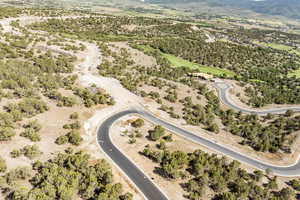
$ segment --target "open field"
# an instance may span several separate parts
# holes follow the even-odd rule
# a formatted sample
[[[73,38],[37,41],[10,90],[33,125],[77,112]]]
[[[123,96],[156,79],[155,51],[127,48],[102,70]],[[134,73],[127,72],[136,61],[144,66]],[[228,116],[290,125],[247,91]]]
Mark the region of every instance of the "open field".
[[[228,77],[232,77],[236,75],[234,72],[224,69],[200,65],[196,63],[190,62],[181,58],[179,58],[170,54],[162,54],[164,57],[168,59],[173,66],[178,67],[187,67],[193,69],[198,69],[200,72],[214,75],[219,76],[225,75]]]
[[[287,51],[289,52],[300,56],[300,49],[296,49],[293,47],[285,45],[273,43],[269,43],[259,42],[255,41],[254,43],[265,47],[269,47],[274,49]]]
[[[219,68],[206,66],[202,65],[192,62],[186,60],[175,56],[170,54],[162,53],[161,51],[161,55],[166,58],[170,62],[172,66],[177,67],[187,67],[191,69],[198,69],[200,72],[210,74],[217,76],[221,76],[225,75],[228,77],[234,77],[236,74],[233,72],[225,69],[221,69]],[[154,51],[156,50],[148,46],[143,45],[139,45],[144,51],[149,52]]]

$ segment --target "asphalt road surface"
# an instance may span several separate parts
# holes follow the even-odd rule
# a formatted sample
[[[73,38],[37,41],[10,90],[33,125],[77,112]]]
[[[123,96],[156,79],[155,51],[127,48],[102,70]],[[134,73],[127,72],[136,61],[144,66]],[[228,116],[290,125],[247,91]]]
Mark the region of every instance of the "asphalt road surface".
[[[115,146],[111,140],[110,135],[110,129],[113,123],[120,118],[129,114],[138,113],[138,110],[130,109],[132,110],[127,110],[116,114],[110,117],[102,123],[98,130],[97,136],[98,142],[101,147],[106,154],[113,160],[133,182],[140,190],[148,200],[166,200],[168,199],[150,179],[133,163]]]
[[[300,106],[281,108],[273,108],[266,110],[261,110],[247,109],[237,105],[230,97],[230,93],[229,92],[232,87],[230,84],[220,81],[222,82],[218,82],[214,83],[214,85],[219,91],[219,97],[222,102],[226,105],[230,107],[235,110],[250,114],[267,115],[268,113],[275,114],[282,114],[286,112],[288,110],[292,110],[296,112],[300,112]]]
[[[113,115],[102,123],[98,131],[98,143],[106,154],[115,162],[140,190],[148,200],[167,200],[168,198],[151,180],[114,145],[110,137],[110,129],[113,123],[122,117],[131,114],[139,114],[145,119],[150,121],[155,124],[160,125],[176,134],[184,137],[189,140],[209,148],[230,157],[235,160],[249,165],[261,170],[270,170],[273,174],[281,176],[300,176],[300,161],[298,160],[296,164],[289,166],[276,166],[255,159],[230,149],[230,147],[225,147],[217,143],[204,138],[198,134],[198,135],[178,127],[157,117],[141,108],[132,108]],[[266,110],[257,110],[244,108],[236,104],[230,97],[230,93],[231,85],[225,82],[220,81],[213,84],[219,91],[219,97],[222,102],[233,109],[240,111],[244,113],[252,114],[265,115],[269,113],[274,114],[280,114],[284,113],[288,110],[292,110],[300,113],[300,107],[273,108]]]
[[[110,135],[110,129],[113,123],[122,117],[131,114],[138,114],[155,124],[160,125],[169,130],[192,141],[205,146],[232,158],[236,160],[250,165],[258,169],[263,170],[269,169],[273,174],[281,176],[300,176],[300,164],[299,160],[296,164],[289,166],[275,166],[252,158],[237,152],[212,141],[205,139],[205,138],[183,129],[176,126],[170,123],[160,119],[152,114],[146,111],[141,108],[132,108],[113,115],[104,121],[101,125],[98,130],[98,142],[102,149],[123,171],[134,183],[141,191],[147,199],[152,200],[164,200],[168,199],[152,181],[147,178],[145,174],[133,163],[115,146],[111,140]]]

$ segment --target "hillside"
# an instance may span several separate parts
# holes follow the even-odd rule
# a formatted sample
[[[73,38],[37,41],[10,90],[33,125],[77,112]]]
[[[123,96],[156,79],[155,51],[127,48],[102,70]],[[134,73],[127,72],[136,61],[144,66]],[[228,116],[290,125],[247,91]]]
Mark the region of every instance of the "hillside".
[[[0,0],[0,5],[26,6],[64,8],[76,8],[88,10],[94,10],[99,11],[99,8],[108,7],[115,9],[118,8],[134,11],[142,12],[161,13],[160,9],[169,9],[173,10],[184,11],[189,14],[196,14],[221,15],[245,17],[256,17],[260,15],[263,17],[268,16],[282,16],[296,19],[300,19],[300,1],[296,0],[219,0],[87,0],[83,1],[77,0],[52,0],[54,1],[46,0],[41,1],[39,0],[30,0],[26,1],[18,0],[14,0],[6,1]]]
[[[218,13],[220,9],[225,13],[230,11],[231,12],[233,11],[235,14],[249,11],[261,14],[274,15],[278,15],[293,18],[300,18],[300,1],[294,0],[243,0],[239,1],[235,0],[183,0],[185,1],[177,0],[147,0],[148,3],[161,4],[169,6],[176,8],[183,8],[187,9],[188,8],[192,10],[197,10],[205,8],[214,8],[208,10],[211,12],[216,12],[214,14]]]
[[[52,0],[24,0],[5,3],[13,6],[0,8],[0,200],[71,200],[75,199],[90,200],[204,200],[297,200],[300,195],[300,161],[297,160],[300,150],[300,28],[289,24],[268,24],[262,20],[217,16],[200,16],[196,6],[194,12],[179,11],[160,4],[152,4],[138,0]],[[217,12],[214,8],[223,9],[221,4],[216,1],[202,4]],[[242,1],[238,6],[246,6],[248,1]]]

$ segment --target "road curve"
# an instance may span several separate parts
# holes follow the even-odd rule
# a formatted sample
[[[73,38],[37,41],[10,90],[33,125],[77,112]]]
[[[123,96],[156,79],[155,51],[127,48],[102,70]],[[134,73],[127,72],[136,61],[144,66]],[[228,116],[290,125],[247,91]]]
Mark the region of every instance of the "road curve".
[[[160,125],[169,130],[179,135],[184,137],[189,140],[207,147],[223,154],[243,163],[248,164],[258,169],[263,170],[270,169],[272,173],[276,175],[289,177],[292,176],[300,176],[300,163],[299,159],[294,165],[288,166],[277,166],[263,162],[242,154],[216,143],[202,137],[193,133],[178,127],[157,117],[141,108],[132,108],[113,115],[103,122],[100,127],[98,131],[98,142],[101,147],[110,158],[122,169],[145,195],[149,200],[156,199],[162,199],[160,200],[168,199],[157,188],[152,182],[151,180],[145,179],[145,174],[134,165],[125,155],[121,153],[111,140],[109,130],[113,123],[122,117],[131,114],[137,114],[141,115],[144,119],[148,120],[155,124]]]
[[[126,174],[134,183],[148,200],[169,200],[164,194],[143,172],[133,163],[114,146],[110,138],[109,134],[109,130],[112,124],[121,117],[133,113],[137,113],[137,111],[125,111],[114,115],[110,117],[105,121],[101,125],[98,131],[97,138],[99,144],[102,149]],[[91,57],[97,57],[99,51],[96,46],[92,43],[88,43],[80,41],[93,51],[86,58],[83,63],[79,64],[79,68],[81,69],[80,78],[82,79],[81,84],[86,85],[90,85],[90,83],[97,83],[98,77],[93,76],[92,72],[90,70],[97,67],[99,63],[98,63],[93,60],[99,60],[98,58],[94,59]],[[60,18],[62,17],[53,17],[43,18],[33,16],[35,17],[27,17],[11,18],[0,20],[0,27],[2,26],[4,28],[3,32],[10,32],[14,34],[18,34],[19,32],[13,29],[10,22],[18,20],[27,24],[41,20],[44,20],[54,18]],[[62,18],[77,18],[77,16],[67,16]],[[105,84],[107,81],[111,81],[111,79],[105,79]]]
[[[122,117],[131,114],[139,114],[144,118],[154,123],[162,126],[169,130],[194,142],[205,146],[241,162],[245,163],[262,170],[270,169],[274,174],[282,176],[300,176],[300,164],[299,160],[294,165],[288,166],[277,166],[271,165],[236,152],[228,148],[199,136],[160,119],[148,112],[139,108],[132,108],[113,115],[106,119],[99,127],[97,137],[98,142],[103,151],[114,161],[142,192],[147,199],[152,200],[166,200],[168,199],[164,193],[133,163],[112,143],[110,136],[110,129],[113,123]],[[288,110],[300,111],[300,107],[274,108],[275,109],[262,110],[246,109],[237,105],[231,98],[229,91],[232,87],[229,83],[221,81],[214,84],[214,86],[219,90],[219,97],[222,102],[233,109],[246,113],[254,113],[260,115],[265,115],[268,113],[279,114],[284,113]],[[0,24],[4,25],[4,32],[13,32],[11,27],[9,21],[0,20]],[[36,18],[32,18],[33,22]]]
[[[133,163],[114,145],[111,139],[110,134],[110,129],[113,123],[122,117],[130,114],[139,113],[138,110],[131,109],[124,111],[120,112],[111,116],[102,123],[98,130],[97,137],[98,142],[103,151],[114,161],[117,166],[123,170],[123,171],[133,182],[140,190],[148,200],[169,200],[147,176]]]
[[[231,108],[235,110],[240,111],[244,113],[252,114],[265,115],[269,113],[272,114],[283,114],[288,110],[292,110],[296,112],[300,112],[300,106],[289,107],[275,108],[274,108],[263,110],[247,109],[240,106],[235,103],[230,96],[229,90],[233,88],[232,87],[230,84],[222,81],[221,81],[214,83],[214,85],[218,90],[219,92],[219,97],[222,103],[223,103]]]

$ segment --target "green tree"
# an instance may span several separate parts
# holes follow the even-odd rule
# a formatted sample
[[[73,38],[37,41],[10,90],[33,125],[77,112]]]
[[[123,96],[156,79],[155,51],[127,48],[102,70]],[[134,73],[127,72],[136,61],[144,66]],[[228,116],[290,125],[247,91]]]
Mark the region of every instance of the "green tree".
[[[80,132],[76,130],[73,130],[67,134],[68,139],[69,143],[70,143],[77,146],[80,145],[83,140],[83,139],[80,134]]]
[[[219,126],[215,123],[213,123],[209,125],[207,129],[212,132],[217,133],[221,132],[220,131]]]
[[[24,146],[21,150],[21,151],[24,156],[30,158],[28,159],[33,159],[41,155],[42,153],[39,149],[37,145],[28,145]]]
[[[154,141],[156,141],[160,139],[160,137],[162,137],[165,133],[165,129],[161,126],[154,126],[156,127],[152,130],[150,130],[148,131],[149,135],[149,138]]]
[[[220,199],[223,200],[237,200],[239,199],[235,196],[236,195],[230,192],[226,192],[222,194]]]
[[[300,191],[300,181],[298,180],[294,179],[289,182],[289,183],[293,189],[298,190],[296,191]]]
[[[69,140],[68,136],[64,135],[60,136],[55,140],[55,143],[59,145],[66,144]]]
[[[70,119],[78,119],[79,118],[79,114],[76,112],[75,112],[70,115]]]
[[[143,126],[144,124],[144,120],[139,118],[137,119],[131,123],[132,126],[136,128],[139,128]]]
[[[0,141],[7,141],[11,140],[14,135],[15,137],[15,133],[12,128],[6,127],[3,128],[2,126],[0,129]]]
[[[255,170],[253,173],[254,177],[254,180],[258,182],[260,182],[263,176],[263,172],[259,170]]]
[[[125,194],[120,196],[120,200],[132,200],[133,199],[133,195],[131,193],[127,193]]]
[[[281,200],[291,200],[295,198],[295,193],[292,189],[288,188],[284,188],[280,190],[278,194],[278,196],[279,196]]]

